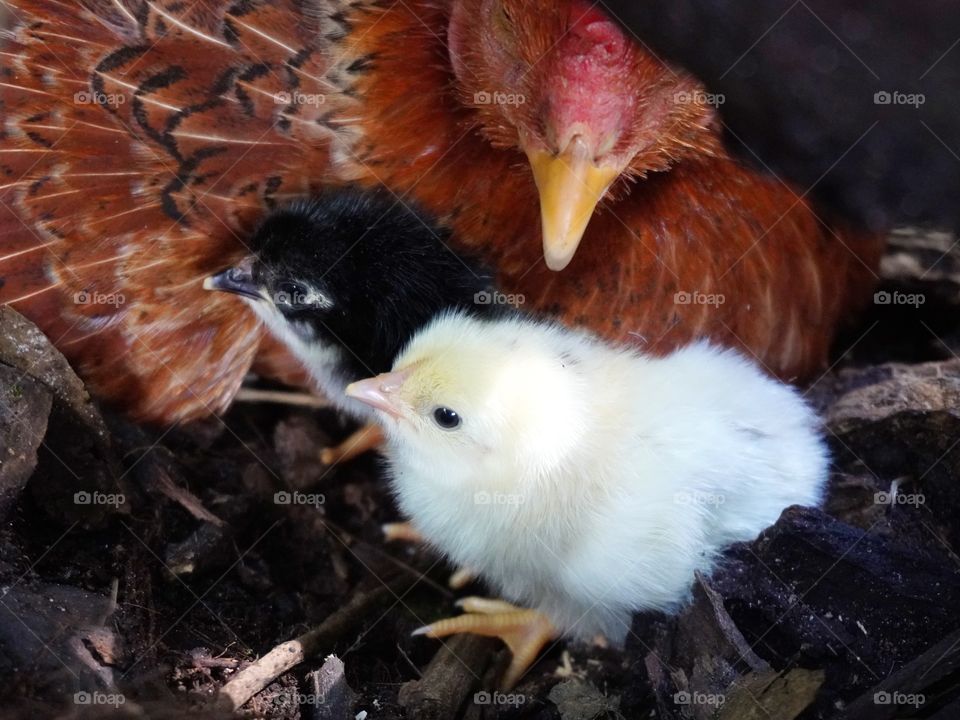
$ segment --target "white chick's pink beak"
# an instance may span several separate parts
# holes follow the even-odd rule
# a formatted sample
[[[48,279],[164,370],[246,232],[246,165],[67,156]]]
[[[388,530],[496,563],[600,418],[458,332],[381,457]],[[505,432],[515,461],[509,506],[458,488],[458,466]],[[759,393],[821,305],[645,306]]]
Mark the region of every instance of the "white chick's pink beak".
[[[351,383],[345,390],[346,395],[355,399],[398,419],[402,418],[402,410],[399,400],[396,395],[409,375],[409,370],[384,373],[377,376]]]

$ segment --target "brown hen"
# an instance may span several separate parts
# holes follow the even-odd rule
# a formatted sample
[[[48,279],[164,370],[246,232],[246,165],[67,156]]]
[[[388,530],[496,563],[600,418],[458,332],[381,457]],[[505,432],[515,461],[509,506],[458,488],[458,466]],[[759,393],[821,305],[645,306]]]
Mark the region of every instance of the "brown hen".
[[[807,376],[823,365],[835,329],[868,294],[882,247],[879,238],[825,225],[794,189],[732,161],[723,150],[713,109],[693,79],[657,61],[588,3],[506,0],[411,0],[404,2],[301,0],[182,3],[174,0],[10,0],[10,26],[0,44],[0,298],[36,321],[101,395],[143,419],[173,423],[224,410],[253,362],[286,375],[293,369],[244,307],[202,289],[202,278],[234,262],[244,253],[243,240],[267,209],[330,184],[386,185],[400,201],[416,200],[452,227],[463,246],[481,251],[495,266],[502,290],[525,296],[524,309],[545,312],[659,353],[700,335],[750,350],[772,372],[786,378]]]

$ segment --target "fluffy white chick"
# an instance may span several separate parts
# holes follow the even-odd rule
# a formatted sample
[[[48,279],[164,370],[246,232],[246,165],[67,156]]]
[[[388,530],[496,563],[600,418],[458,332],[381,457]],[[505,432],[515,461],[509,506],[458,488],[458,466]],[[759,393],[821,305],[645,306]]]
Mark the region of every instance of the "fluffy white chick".
[[[430,543],[457,565],[470,567],[508,600],[537,611],[528,615],[502,604],[465,603],[476,612],[424,628],[431,637],[466,631],[502,636],[515,652],[506,682],[511,685],[554,634],[586,639],[601,633],[615,644],[623,639],[635,610],[674,610],[687,598],[696,570],[709,572],[718,553],[730,543],[754,538],[789,506],[819,504],[829,467],[817,417],[795,390],[770,378],[737,353],[699,342],[659,359],[606,345],[593,336],[517,316],[489,322],[456,313],[443,315],[419,332],[397,359],[392,372],[350,385],[348,394],[377,408],[384,417],[390,475],[401,508]]]

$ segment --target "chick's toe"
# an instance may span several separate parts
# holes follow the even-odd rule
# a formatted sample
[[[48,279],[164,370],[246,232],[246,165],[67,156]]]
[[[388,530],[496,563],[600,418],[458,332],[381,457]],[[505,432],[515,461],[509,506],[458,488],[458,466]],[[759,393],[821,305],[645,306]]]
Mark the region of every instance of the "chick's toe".
[[[477,578],[476,572],[466,567],[462,567],[452,573],[448,581],[448,587],[454,590],[460,590],[464,588]]]
[[[387,523],[381,526],[385,542],[399,541],[422,544],[427,542],[423,535],[409,522],[397,522],[393,523]],[[475,572],[469,568],[462,567],[452,573],[448,581],[448,585],[451,589],[459,590],[465,587],[475,580],[477,576]]]
[[[425,542],[423,535],[409,522],[393,522],[382,525],[382,530],[385,542],[401,541],[415,543],[421,543]]]
[[[415,630],[413,634],[436,638],[462,633],[472,633],[501,639],[511,651],[512,658],[501,683],[505,690],[513,687],[531,666],[545,645],[560,634],[545,615],[535,610],[519,608],[505,601],[474,597],[459,600],[458,605],[467,611],[464,615],[441,620]]]
[[[321,451],[320,460],[325,465],[332,465],[351,460],[368,451],[378,449],[384,442],[384,437],[379,426],[375,424],[367,424],[354,432],[338,445],[330,448],[326,448]]]

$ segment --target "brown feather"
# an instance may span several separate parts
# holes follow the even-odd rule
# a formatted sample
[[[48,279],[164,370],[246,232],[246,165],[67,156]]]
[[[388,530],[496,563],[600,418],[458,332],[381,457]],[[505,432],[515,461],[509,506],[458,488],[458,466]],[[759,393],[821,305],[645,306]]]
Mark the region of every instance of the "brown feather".
[[[311,39],[309,23],[296,24],[296,3],[276,5],[271,15],[270,39],[251,22],[230,15],[226,3],[213,15],[208,8],[177,15],[181,3],[91,2],[84,3],[27,2],[10,4],[16,26],[2,50],[15,58],[3,73],[3,133],[0,161],[3,176],[15,180],[0,189],[3,298],[38,321],[102,396],[127,404],[139,418],[171,422],[224,410],[253,360],[262,336],[256,320],[230,298],[213,296],[201,288],[202,279],[242,253],[242,239],[277,197],[314,190],[307,168],[327,165],[326,149],[318,131],[309,149],[290,135],[281,119],[291,107],[273,96],[291,87],[284,64]],[[240,29],[232,43],[224,40],[223,30],[235,19]]]

